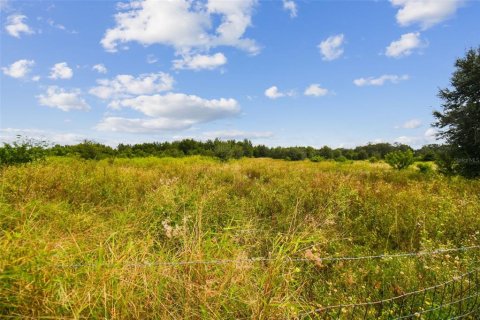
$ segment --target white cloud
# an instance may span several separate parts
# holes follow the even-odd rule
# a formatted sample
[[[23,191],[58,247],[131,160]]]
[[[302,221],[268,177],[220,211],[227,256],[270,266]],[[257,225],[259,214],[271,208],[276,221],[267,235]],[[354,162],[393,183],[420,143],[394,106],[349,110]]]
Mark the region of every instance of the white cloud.
[[[400,126],[400,128],[407,129],[415,129],[421,127],[422,123],[421,120],[417,119],[412,119],[407,121]]]
[[[395,84],[400,82],[401,81],[408,80],[410,76],[406,75],[399,76],[397,75],[383,75],[377,78],[373,77],[355,79],[353,82],[356,86],[381,86],[386,82],[390,82]]]
[[[72,78],[73,74],[73,72],[66,62],[56,63],[51,69],[51,72],[49,76],[50,79],[68,79]]]
[[[5,25],[5,28],[8,33],[9,34],[14,37],[19,38],[20,38],[21,34],[32,34],[35,32],[23,21],[27,19],[28,18],[24,15],[19,14],[15,14],[7,17],[7,21]]]
[[[338,35],[330,36],[319,44],[318,47],[323,57],[322,59],[326,61],[331,61],[339,58],[344,52],[344,50],[342,46],[344,43],[344,37],[343,33]]]
[[[217,53],[213,55],[204,55],[198,54],[193,56],[189,55],[185,55],[180,59],[173,60],[173,65],[174,69],[186,69],[197,70],[206,69],[211,70],[223,65],[227,63],[227,59],[223,53]]]
[[[41,77],[38,75],[34,76],[31,78],[32,81],[37,82],[39,81]]]
[[[153,64],[157,62],[158,60],[153,54],[149,54],[146,59],[147,63],[149,64]]]
[[[275,99],[287,96],[294,96],[295,94],[296,93],[292,90],[291,90],[287,92],[280,92],[277,86],[271,86],[270,88],[266,89],[264,93],[266,97],[270,98],[271,99]]]
[[[128,108],[140,112],[148,118],[130,118],[111,116],[104,119],[96,126],[96,130],[138,133],[156,132],[168,130],[181,130],[189,128],[195,124],[213,121],[219,119],[233,116],[239,113],[240,109],[237,100],[229,98],[206,99],[193,95],[189,95],[182,93],[174,93],[158,94],[172,89],[174,80],[169,74],[158,72],[160,73],[142,74],[136,77],[129,75],[119,75],[111,79],[97,79],[98,86],[90,89],[89,93],[109,102],[108,107],[117,110]]]
[[[74,30],[70,30],[68,29],[63,25],[55,22],[53,19],[49,18],[44,21],[50,26],[50,27],[58,29],[63,31],[67,33],[73,34],[77,34],[78,32]],[[44,20],[43,18],[39,17],[38,19],[40,20]]]
[[[191,120],[195,122],[206,122],[225,117],[231,116],[238,113],[240,109],[236,100],[223,98],[210,100],[201,98],[197,96],[180,93],[168,93],[164,95],[143,95],[132,98],[125,99],[117,101],[116,107],[128,107],[151,117],[163,117],[171,119],[176,119]]]
[[[390,0],[393,6],[400,7],[396,15],[397,22],[402,26],[407,26],[418,23],[424,30],[445,20],[454,14],[459,7],[463,4],[464,0]]]
[[[425,131],[423,135],[417,136],[401,136],[395,139],[394,142],[405,144],[415,147],[419,147],[426,144],[429,144],[437,142],[436,135],[437,131],[433,128],[430,128]]]
[[[101,79],[97,80],[98,86],[91,89],[89,93],[105,100],[114,98],[115,99],[130,97],[133,95],[137,95],[157,93],[164,91],[172,90],[174,80],[170,75],[162,72],[157,73],[142,74],[137,77],[130,75],[118,75],[114,78],[110,80],[108,79]]]
[[[425,131],[424,136],[429,139],[436,139],[436,136],[438,132],[437,129],[434,128],[430,128]]]
[[[11,64],[10,66],[6,67],[2,67],[2,70],[4,74],[17,79],[22,78],[24,78],[31,70],[31,69],[35,63],[34,60],[30,60],[22,59]]]
[[[96,130],[103,131],[135,133],[152,133],[166,131],[184,130],[192,126],[196,122],[187,120],[181,120],[165,118],[141,119],[136,118],[134,119],[118,117],[107,117],[100,122],[95,128]]]
[[[283,8],[288,11],[289,11],[291,19],[297,17],[297,8],[296,3],[292,0],[283,0]]]
[[[208,139],[213,139],[217,138],[224,139],[250,139],[269,138],[273,137],[273,133],[268,131],[263,132],[257,131],[251,132],[253,131],[230,130],[221,130],[219,131],[203,132],[203,136]]]
[[[97,64],[93,66],[92,69],[97,72],[102,74],[106,74],[108,71],[106,67],[104,66],[106,65],[101,64]]]
[[[144,45],[161,44],[173,46],[180,53],[190,52],[192,49],[205,50],[218,46],[233,46],[247,51],[251,53],[257,53],[260,49],[253,40],[243,37],[246,30],[251,24],[251,16],[256,0],[234,0],[230,1],[216,0],[210,0],[206,3],[199,1],[190,1],[184,0],[170,1],[144,0],[131,2],[130,4],[123,4],[119,9],[127,10],[115,15],[116,26],[106,31],[101,43],[107,51],[116,52],[119,44],[134,41]],[[214,26],[219,17],[221,22]]]
[[[323,88],[318,84],[312,84],[306,88],[304,92],[304,95],[318,97],[327,95],[329,93],[328,89]]]
[[[78,110],[89,110],[90,107],[83,98],[80,97],[81,93],[80,89],[75,89],[68,91],[62,88],[55,86],[49,86],[45,94],[40,95],[36,96],[40,105],[59,109],[63,111]]]
[[[105,119],[97,125],[96,129],[102,131],[111,131],[137,133],[144,133],[161,131],[182,130],[189,128],[193,125],[212,121],[236,115],[240,110],[237,100],[223,98],[210,100],[201,98],[194,95],[188,95],[181,93],[170,93],[163,95],[143,95],[128,99],[119,100],[115,101],[115,108],[127,107],[145,114],[152,118],[133,118],[109,117]]]
[[[419,48],[425,47],[427,44],[420,39],[420,32],[416,32],[412,33],[403,34],[400,39],[392,42],[386,49],[385,54],[390,57],[394,57],[397,58],[407,56],[412,54],[413,50]]]

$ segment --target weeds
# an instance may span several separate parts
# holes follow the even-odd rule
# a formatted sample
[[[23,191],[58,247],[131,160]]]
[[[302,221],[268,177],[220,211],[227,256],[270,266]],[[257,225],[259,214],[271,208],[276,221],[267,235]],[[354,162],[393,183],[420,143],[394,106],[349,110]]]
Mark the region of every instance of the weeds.
[[[226,162],[199,157],[188,157],[178,159],[164,158],[85,160],[69,158],[48,158],[46,162],[3,168],[1,172],[0,211],[0,315],[25,318],[158,318],[221,319],[250,318],[273,319],[292,318],[305,311],[332,304],[371,301],[445,281],[478,265],[477,251],[408,258],[339,262],[319,262],[317,257],[367,255],[381,253],[413,252],[448,247],[478,245],[480,241],[480,181],[422,175],[416,168],[399,171],[390,170],[386,164],[361,161],[350,163],[244,159]],[[232,263],[184,265],[146,265],[146,263],[217,259],[240,260]],[[274,260],[253,262],[244,258],[267,257]],[[288,261],[288,257],[303,258],[307,261]]]

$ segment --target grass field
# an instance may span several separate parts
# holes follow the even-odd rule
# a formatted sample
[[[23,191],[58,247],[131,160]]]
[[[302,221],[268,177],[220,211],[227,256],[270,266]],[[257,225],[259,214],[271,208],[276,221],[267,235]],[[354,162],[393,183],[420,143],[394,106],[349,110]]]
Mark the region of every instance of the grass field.
[[[1,169],[0,224],[0,318],[43,318],[174,319],[282,319],[299,317],[321,306],[369,301],[390,297],[436,284],[478,267],[479,250],[414,257],[344,261],[319,261],[319,257],[342,256],[358,256],[422,251],[480,245],[480,182],[420,173],[415,169],[396,172],[383,163],[292,162],[267,159],[245,159],[223,163],[209,158],[188,157],[178,159],[156,158],[85,161],[69,158],[49,158],[46,162]],[[212,262],[183,264],[175,262],[199,260]],[[257,257],[268,257],[268,261],[248,261]],[[424,305],[434,305],[435,301],[426,301]]]

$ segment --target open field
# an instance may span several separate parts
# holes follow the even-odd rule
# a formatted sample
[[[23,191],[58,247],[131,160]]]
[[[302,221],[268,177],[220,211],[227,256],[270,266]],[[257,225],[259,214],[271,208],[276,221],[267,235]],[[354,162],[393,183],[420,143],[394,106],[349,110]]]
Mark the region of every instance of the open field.
[[[1,168],[0,224],[0,318],[19,317],[30,318],[189,319],[260,319],[315,318],[314,310],[324,306],[386,299],[443,282],[479,267],[480,249],[430,255],[339,261],[317,260],[321,257],[360,256],[425,251],[447,248],[478,246],[480,242],[480,182],[420,173],[415,169],[395,171],[383,163],[294,162],[266,159],[243,159],[223,163],[209,158],[188,157],[178,159],[156,158],[85,161],[69,158],[48,158],[47,162]],[[367,310],[367,317],[389,319],[397,306],[392,304],[379,314]],[[447,311],[441,308],[425,315],[433,319],[443,319]],[[435,307],[437,302],[427,296],[422,308]],[[261,261],[248,260],[257,257],[269,258]]]

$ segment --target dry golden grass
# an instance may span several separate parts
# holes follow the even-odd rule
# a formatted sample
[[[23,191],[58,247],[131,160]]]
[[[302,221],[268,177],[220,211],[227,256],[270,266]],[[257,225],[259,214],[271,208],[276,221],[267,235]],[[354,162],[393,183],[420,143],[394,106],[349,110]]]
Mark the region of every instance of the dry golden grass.
[[[0,224],[0,318],[11,318],[206,319],[276,319],[293,318],[302,313],[325,305],[373,300],[428,286],[474,268],[480,255],[475,251],[421,257],[320,263],[316,258],[330,256],[349,256],[429,250],[438,248],[478,245],[480,241],[480,182],[417,173],[414,169],[402,172],[391,171],[386,165],[357,162],[352,164],[292,162],[264,159],[245,159],[223,163],[207,158],[192,157],[180,159],[153,158],[107,161],[84,161],[67,158],[50,158],[44,163],[1,169]],[[217,264],[164,265],[159,262],[230,259],[241,261]],[[245,261],[253,257],[269,257],[271,261]],[[307,261],[289,261],[288,258],[305,258]]]

